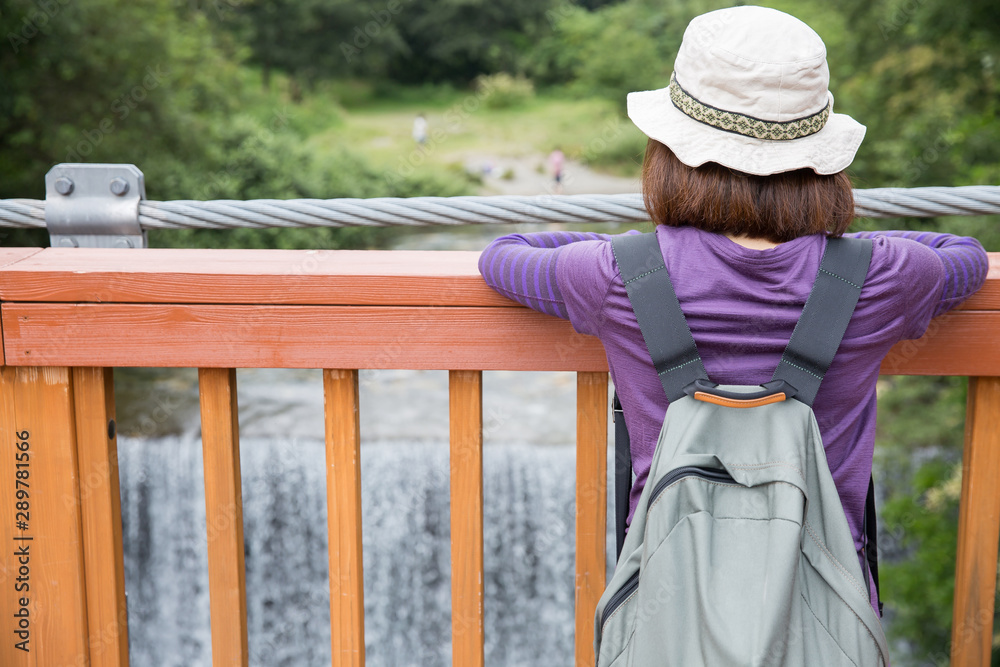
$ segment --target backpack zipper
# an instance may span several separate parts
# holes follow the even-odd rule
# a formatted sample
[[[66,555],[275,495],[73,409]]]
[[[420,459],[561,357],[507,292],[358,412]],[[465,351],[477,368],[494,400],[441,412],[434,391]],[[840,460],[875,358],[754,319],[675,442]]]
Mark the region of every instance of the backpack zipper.
[[[702,467],[696,466],[684,466],[673,470],[658,481],[652,492],[647,506],[652,506],[655,501],[662,492],[668,487],[680,479],[690,476],[694,476],[713,481],[733,484],[737,483],[727,471],[715,468]]]
[[[658,482],[652,491],[648,505],[652,505],[659,495],[669,486],[680,479],[691,476],[695,476],[712,481],[727,483],[735,483],[735,481],[727,471],[713,468],[694,466],[684,466],[671,471]],[[639,582],[639,571],[636,571],[610,599],[601,616],[601,624],[602,628],[610,617],[632,594],[637,589]]]
[[[639,572],[637,570],[612,597],[609,601],[602,614],[601,619],[601,623],[602,629],[610,617],[638,587]]]

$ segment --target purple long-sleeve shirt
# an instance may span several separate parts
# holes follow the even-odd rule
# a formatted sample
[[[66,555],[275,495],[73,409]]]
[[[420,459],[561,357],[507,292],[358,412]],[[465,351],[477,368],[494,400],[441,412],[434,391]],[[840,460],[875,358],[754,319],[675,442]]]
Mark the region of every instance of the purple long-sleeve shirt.
[[[876,427],[876,383],[881,362],[896,341],[921,337],[933,317],[953,308],[981,287],[988,271],[988,257],[977,240],[945,234],[906,232],[879,232],[848,235],[874,238],[872,259],[856,310],[813,405],[832,473],[858,550],[862,547],[862,521],[871,470]],[[766,250],[748,249],[723,236],[688,227],[657,226],[656,231],[665,264],[710,379],[721,384],[759,384],[769,381],[812,287],[826,243],[825,235],[807,235]],[[576,331],[600,337],[606,351],[611,376],[621,401],[630,436],[635,483],[631,491],[629,522],[648,475],[651,461],[668,402],[650,360],[611,249],[610,236],[593,233],[555,232],[504,236],[492,242],[482,254],[478,265],[487,283],[503,295],[536,310],[570,320]]]

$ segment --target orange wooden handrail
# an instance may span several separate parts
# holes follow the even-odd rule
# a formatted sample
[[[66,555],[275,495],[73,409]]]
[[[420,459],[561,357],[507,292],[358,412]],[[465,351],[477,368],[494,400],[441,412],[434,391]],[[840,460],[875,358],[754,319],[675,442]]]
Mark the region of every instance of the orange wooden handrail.
[[[247,664],[247,635],[235,367],[341,369],[324,371],[333,664],[364,665],[364,648],[357,368],[447,369],[451,371],[453,645],[456,665],[477,665],[483,662],[481,370],[568,370],[577,372],[576,665],[592,665],[592,613],[604,584],[607,408],[607,363],[599,341],[574,333],[568,323],[515,305],[486,287],[476,270],[478,252],[0,249],[0,420],[5,441],[0,456],[0,538],[5,545],[0,578],[8,582],[18,568],[7,548],[18,537],[13,506],[19,433],[26,432],[34,491],[30,528],[33,551],[59,555],[34,561],[39,576],[30,601],[35,653],[28,659],[8,641],[0,643],[0,665],[85,664],[122,667],[128,664],[116,447],[113,432],[105,429],[115,413],[109,366],[176,366],[200,368],[214,664]],[[884,374],[970,375],[970,385],[951,654],[955,665],[989,665],[1000,514],[1000,419],[1000,254],[993,254],[987,286],[959,309],[933,321],[925,337],[896,345],[882,366]],[[20,608],[8,585],[0,595],[1,624],[10,623]]]
[[[185,250],[49,249],[8,249],[0,254],[0,294],[5,364],[16,366],[118,366],[447,369],[458,370],[608,370],[603,349],[596,339],[574,333],[567,322],[513,305],[486,286],[476,270],[477,252]],[[903,341],[892,350],[881,370],[887,374],[952,375],[1000,375],[993,332],[1000,330],[1000,254],[993,254],[987,285],[959,309],[933,322],[926,336],[916,341]]]

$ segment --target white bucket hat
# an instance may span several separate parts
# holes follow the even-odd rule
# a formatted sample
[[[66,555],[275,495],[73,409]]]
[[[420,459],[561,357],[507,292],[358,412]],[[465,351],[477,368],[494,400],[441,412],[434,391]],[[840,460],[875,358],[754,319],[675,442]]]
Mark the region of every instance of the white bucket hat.
[[[709,12],[692,20],[685,31],[668,88],[630,93],[627,98],[628,117],[649,137],[668,146],[681,162],[693,168],[712,161],[748,174],[767,175],[809,167],[819,174],[835,174],[850,165],[867,129],[848,115],[834,113],[825,46],[818,34],[800,20],[777,10],[754,6],[741,6]]]

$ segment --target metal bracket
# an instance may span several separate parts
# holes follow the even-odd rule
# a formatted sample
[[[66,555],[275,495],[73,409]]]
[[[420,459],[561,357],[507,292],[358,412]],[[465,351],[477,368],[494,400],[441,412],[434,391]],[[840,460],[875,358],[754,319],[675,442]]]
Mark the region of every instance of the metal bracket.
[[[45,217],[51,245],[55,247],[126,248],[147,248],[147,235],[141,228],[138,221],[139,201],[145,199],[144,175],[136,166],[129,164],[104,164],[65,163],[54,166],[46,175],[46,196]]]

